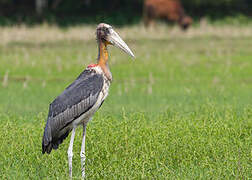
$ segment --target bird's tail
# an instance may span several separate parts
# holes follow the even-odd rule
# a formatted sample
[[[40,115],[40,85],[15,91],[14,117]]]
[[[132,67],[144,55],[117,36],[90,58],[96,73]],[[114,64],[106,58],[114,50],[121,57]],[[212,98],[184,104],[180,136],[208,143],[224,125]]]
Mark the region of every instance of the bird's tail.
[[[49,126],[48,125],[48,121],[44,130],[44,133],[42,141],[42,153],[44,154],[46,151],[49,155],[51,151],[53,146],[52,145],[52,139],[51,130]]]
[[[67,130],[59,136],[56,135],[54,135],[58,133],[55,133],[53,136],[52,133],[51,127],[52,126],[48,125],[48,122],[51,122],[49,121],[48,120],[46,126],[45,128],[43,137],[42,142],[42,153],[44,154],[46,151],[49,155],[53,148],[54,149],[58,149],[58,147],[68,135],[71,130]]]

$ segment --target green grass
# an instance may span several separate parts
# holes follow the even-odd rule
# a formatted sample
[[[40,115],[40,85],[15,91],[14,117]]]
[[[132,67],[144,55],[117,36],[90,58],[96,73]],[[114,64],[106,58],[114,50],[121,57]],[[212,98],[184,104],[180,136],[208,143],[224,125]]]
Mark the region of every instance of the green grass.
[[[186,33],[164,27],[154,30],[145,31],[140,27],[117,29],[137,57],[134,62],[126,55],[117,49],[110,47],[110,66],[114,78],[109,95],[102,107],[87,127],[86,159],[86,173],[88,179],[252,179],[252,61],[252,33],[248,33],[251,26],[239,28],[230,26],[226,27],[217,27],[195,27]],[[35,29],[23,34],[19,32],[20,39],[11,36],[11,31],[18,32],[18,28],[9,29],[7,37],[1,36],[5,43],[0,43],[0,143],[0,179],[68,179],[67,151],[69,136],[57,151],[53,151],[49,156],[41,154],[41,142],[49,104],[69,83],[73,81],[85,67],[96,60],[97,49],[93,34],[94,27],[89,27],[92,36],[83,39],[81,35],[76,36],[75,32],[82,32],[77,29],[64,32],[46,27],[41,27],[42,31]],[[77,180],[81,178],[80,165],[81,128],[79,128],[74,142],[73,175]],[[26,39],[25,35],[30,37],[34,32],[36,41],[31,38]],[[55,36],[64,33],[63,38]]]

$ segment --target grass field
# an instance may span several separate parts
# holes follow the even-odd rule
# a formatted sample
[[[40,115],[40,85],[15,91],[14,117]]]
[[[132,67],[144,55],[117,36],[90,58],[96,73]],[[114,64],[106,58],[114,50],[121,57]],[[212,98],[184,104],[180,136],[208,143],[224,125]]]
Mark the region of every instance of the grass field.
[[[86,168],[87,179],[252,179],[252,40],[252,26],[211,25],[203,24],[192,28],[187,32],[182,32],[177,28],[162,26],[147,31],[141,26],[127,27],[116,29],[135,54],[137,58],[134,62],[126,55],[116,48],[110,48],[110,65],[114,80],[111,87],[109,96],[99,111],[88,125],[87,130],[86,155],[87,155]],[[53,151],[49,156],[41,154],[41,142],[49,104],[67,85],[73,81],[88,64],[95,62],[97,51],[94,33],[95,26],[77,27],[66,29],[61,29],[44,25],[32,28],[22,27],[4,27],[0,28],[0,161],[0,179],[68,179],[67,149],[69,142],[69,136],[57,151]],[[74,142],[73,173],[74,179],[81,179],[80,164],[81,127],[79,128]]]

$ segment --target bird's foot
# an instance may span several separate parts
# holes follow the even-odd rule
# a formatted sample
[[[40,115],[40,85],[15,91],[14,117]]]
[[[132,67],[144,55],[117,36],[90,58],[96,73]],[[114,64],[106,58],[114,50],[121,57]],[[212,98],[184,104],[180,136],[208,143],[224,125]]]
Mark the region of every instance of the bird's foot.
[[[83,171],[82,174],[82,179],[85,179],[85,171]]]
[[[69,166],[69,176],[71,180],[72,177],[72,157],[74,156],[70,155],[72,156],[68,156]]]
[[[85,161],[86,159],[85,152],[81,151],[80,155],[81,159],[81,166],[82,178],[85,179]]]

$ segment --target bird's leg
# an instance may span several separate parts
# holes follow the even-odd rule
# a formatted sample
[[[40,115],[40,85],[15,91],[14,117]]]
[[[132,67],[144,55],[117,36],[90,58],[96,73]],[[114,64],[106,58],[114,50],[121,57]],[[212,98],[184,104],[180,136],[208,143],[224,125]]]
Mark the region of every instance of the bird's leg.
[[[86,160],[85,151],[85,144],[86,130],[86,124],[83,124],[83,133],[82,142],[80,155],[81,159],[81,165],[82,177],[84,180],[85,176],[85,158]]]
[[[75,134],[75,128],[76,130],[75,126],[72,131],[72,133],[69,146],[68,151],[68,156],[69,170],[69,175],[71,179],[72,177],[72,164],[73,150],[73,145]]]

